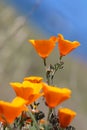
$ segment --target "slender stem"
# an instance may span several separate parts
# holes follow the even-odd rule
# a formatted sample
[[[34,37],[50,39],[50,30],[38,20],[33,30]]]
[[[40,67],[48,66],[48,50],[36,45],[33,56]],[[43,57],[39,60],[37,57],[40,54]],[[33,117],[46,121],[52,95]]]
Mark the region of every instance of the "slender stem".
[[[9,126],[5,127],[5,130],[11,130],[13,129]]]
[[[50,84],[50,70],[51,69],[47,68],[46,58],[43,58],[44,65],[46,72],[46,79],[48,84]]]
[[[64,128],[60,128],[60,130],[64,130]]]
[[[47,84],[50,85],[50,73],[47,69],[46,74]]]
[[[3,129],[6,130],[4,129],[12,130],[11,126],[10,125],[4,115],[2,115],[2,119],[7,123],[5,125],[7,126],[3,126]]]
[[[63,56],[60,56],[59,58],[61,62]]]
[[[41,130],[40,129],[35,119],[33,114],[29,111],[28,112],[31,118],[32,119],[35,126],[37,130]]]
[[[52,112],[52,108],[49,108],[48,116],[47,119],[49,120],[50,115]]]
[[[44,64],[45,68],[46,66],[46,58],[43,58]]]

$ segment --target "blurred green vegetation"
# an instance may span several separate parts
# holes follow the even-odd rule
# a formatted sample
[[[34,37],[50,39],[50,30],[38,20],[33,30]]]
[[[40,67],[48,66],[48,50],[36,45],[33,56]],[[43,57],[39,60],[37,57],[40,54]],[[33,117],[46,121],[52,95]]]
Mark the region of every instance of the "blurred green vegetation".
[[[36,52],[33,48],[31,44],[29,46],[28,39],[36,39],[47,38],[46,34],[35,25],[30,22],[27,23],[25,17],[19,15],[12,7],[5,5],[5,3],[1,2],[0,3],[0,99],[10,101],[15,95],[11,87],[9,87],[9,82],[16,81],[21,82],[25,76],[37,75],[38,76],[43,76],[45,81],[45,73],[42,59],[38,56]],[[87,93],[87,76],[86,78],[87,72],[87,65],[82,62],[79,60],[72,57],[68,56],[64,57],[64,69],[60,70],[56,73],[54,81],[55,85],[59,86],[60,87],[67,87],[71,89],[72,91],[72,96],[70,100],[62,106],[67,106],[73,109],[77,112],[77,116],[74,122],[74,125],[76,125],[77,130],[86,130],[86,126],[87,118],[86,119],[87,113],[87,105],[86,101],[87,97],[86,91]],[[47,64],[53,63],[51,64],[57,63],[58,59],[57,46],[47,60]]]

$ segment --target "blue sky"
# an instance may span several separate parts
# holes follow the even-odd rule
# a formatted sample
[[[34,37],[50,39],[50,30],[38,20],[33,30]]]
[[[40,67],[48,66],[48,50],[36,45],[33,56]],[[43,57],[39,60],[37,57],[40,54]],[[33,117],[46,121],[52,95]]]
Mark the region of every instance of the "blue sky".
[[[45,11],[50,12],[53,14],[54,13],[57,11],[59,11],[64,14],[67,18],[76,24],[77,26],[81,27],[85,26],[84,27],[86,26],[87,28],[87,15],[86,17],[87,11],[87,1],[85,0],[6,0],[4,1],[8,1],[8,2],[13,4],[17,9],[22,11],[22,13],[28,13],[37,2],[40,1],[40,2],[39,6],[37,10],[39,10],[40,11],[45,9]],[[83,26],[81,26],[81,22],[84,23]],[[44,11],[43,12],[44,14]]]
[[[32,14],[29,18],[32,21],[38,26],[42,29],[47,33],[48,33],[48,37],[51,35],[57,35],[58,33],[62,33],[65,37],[67,39],[74,40],[78,40],[81,44],[81,46],[75,51],[75,55],[77,55],[87,60],[87,24],[87,0],[4,0],[9,4],[10,4],[16,8],[16,10],[25,16],[25,15],[29,14],[34,6],[38,3],[39,3],[37,8],[34,10]]]

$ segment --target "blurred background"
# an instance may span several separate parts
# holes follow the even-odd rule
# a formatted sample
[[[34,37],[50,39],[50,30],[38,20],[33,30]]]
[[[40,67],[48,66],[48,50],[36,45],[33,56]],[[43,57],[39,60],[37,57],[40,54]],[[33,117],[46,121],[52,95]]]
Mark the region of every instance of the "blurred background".
[[[65,57],[64,58],[64,68],[62,71],[58,71],[55,77],[54,81],[57,86],[70,88],[72,91],[72,98],[62,105],[66,107],[69,107],[77,112],[77,116],[74,121],[73,123],[76,128],[76,130],[86,130],[87,114],[87,100],[86,102],[87,96],[87,44],[87,1],[85,0],[84,1],[80,0],[71,0],[73,1],[67,0],[12,0],[0,0],[0,100],[10,101],[15,97],[15,93],[9,85],[10,82],[15,81],[21,82],[25,76],[37,75],[38,76],[43,76],[45,80],[45,75],[43,63],[41,59],[37,54],[33,48],[31,44],[29,46],[28,39],[47,39],[52,35],[58,35],[56,34],[61,33],[64,35],[65,39],[68,39],[72,41],[75,40],[79,41],[82,45],[79,47],[70,54]],[[52,64],[56,63],[58,58],[57,48],[57,46],[49,57],[47,62]],[[54,58],[55,55],[55,60]]]

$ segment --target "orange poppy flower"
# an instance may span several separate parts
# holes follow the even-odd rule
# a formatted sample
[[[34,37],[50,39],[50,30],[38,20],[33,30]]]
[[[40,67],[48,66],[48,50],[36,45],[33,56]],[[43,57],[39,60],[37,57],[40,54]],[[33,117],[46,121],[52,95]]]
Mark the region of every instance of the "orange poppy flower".
[[[29,40],[30,44],[31,42],[32,44],[36,50],[40,57],[45,58],[43,59],[47,58],[54,48],[56,44],[57,40],[58,39],[54,36],[53,35],[50,39],[46,40],[47,39],[43,40]]]
[[[42,82],[43,78],[42,77],[30,76],[31,77],[26,77],[25,76],[24,81],[29,81],[33,83],[38,83]]]
[[[60,125],[62,128],[66,128],[71,122],[76,115],[76,112],[73,111],[67,108],[61,108],[58,110],[58,114]]]
[[[15,97],[17,98],[13,98],[15,99],[11,102],[0,101],[0,121],[3,122],[12,123],[15,119],[17,117],[21,114],[22,111],[25,111],[29,109],[25,106],[26,102],[25,100],[20,97]]]
[[[66,55],[79,46],[80,46],[80,43],[78,41],[74,41],[72,42],[68,40],[65,40],[62,34],[58,34],[58,47],[60,54],[61,57]]]
[[[70,98],[71,94],[71,90],[70,90],[66,88],[60,88],[52,86],[49,86],[45,84],[43,86],[44,97],[45,95],[47,105],[52,108],[55,107],[67,99]]]
[[[11,83],[9,84],[12,86],[16,93],[16,95],[21,97],[25,99],[26,101],[27,99],[27,105],[32,103],[33,102],[41,96],[44,94],[42,93],[40,93],[40,92],[42,88],[42,84],[38,83],[33,83],[29,81],[25,81],[22,83],[17,83],[19,82]]]

